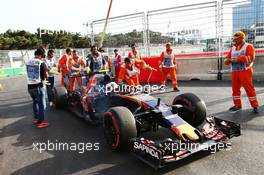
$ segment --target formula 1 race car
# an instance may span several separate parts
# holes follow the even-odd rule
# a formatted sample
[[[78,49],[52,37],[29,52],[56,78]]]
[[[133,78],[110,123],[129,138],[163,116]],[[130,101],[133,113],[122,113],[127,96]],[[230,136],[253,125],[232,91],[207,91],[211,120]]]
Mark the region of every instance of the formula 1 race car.
[[[99,118],[96,118],[96,114],[100,113],[96,112],[101,110],[95,110],[96,107],[103,108],[98,103],[106,96],[101,91],[105,85],[111,81],[111,77],[106,74],[107,73],[106,69],[101,71],[95,72],[91,74],[84,72],[79,73],[65,76],[65,87],[59,86],[54,87],[53,92],[54,100],[53,102],[55,109],[64,108],[75,114],[77,117],[82,118],[91,124],[98,124],[100,120]],[[85,82],[85,86],[82,86],[75,89],[71,95],[69,92],[69,78],[81,78]]]
[[[240,125],[232,122],[212,117],[212,116],[207,117],[205,103],[194,94],[190,93],[181,94],[175,97],[171,105],[161,102],[160,98],[156,98],[149,94],[141,93],[125,93],[118,91],[112,91],[116,88],[111,82],[108,75],[102,74],[94,74],[90,79],[86,87],[75,90],[72,96],[68,96],[66,88],[60,87],[54,89],[55,95],[55,106],[62,106],[66,104],[70,109],[79,110],[78,115],[93,123],[99,123],[94,121],[103,121],[105,139],[110,148],[117,151],[122,150],[132,149],[134,154],[141,160],[155,168],[161,168],[168,162],[178,161],[192,154],[200,151],[214,149],[224,144],[227,139],[240,135]],[[156,140],[143,137],[143,134],[149,132],[157,132],[162,128],[166,128],[172,134],[171,138],[166,135],[160,140]],[[110,87],[111,90],[105,90]],[[96,116],[100,114],[101,118]]]

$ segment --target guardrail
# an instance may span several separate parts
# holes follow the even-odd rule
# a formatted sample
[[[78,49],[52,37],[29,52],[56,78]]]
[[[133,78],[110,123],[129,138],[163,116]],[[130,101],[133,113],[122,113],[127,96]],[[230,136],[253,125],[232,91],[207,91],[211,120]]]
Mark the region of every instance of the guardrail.
[[[218,52],[208,52],[206,53],[180,54],[177,54],[177,76],[179,80],[189,80],[193,79],[206,80],[217,80],[219,72],[222,76],[222,79],[226,80],[230,79],[230,67],[223,65],[219,67],[219,63]],[[22,65],[19,67],[4,67],[3,64],[0,64],[0,78],[5,77],[10,77],[20,75],[25,75],[26,71],[25,72],[24,62],[28,59],[26,58],[22,59],[22,56],[20,61],[18,58],[17,61]],[[263,69],[264,65],[264,50],[256,50],[256,58],[254,64],[254,80],[264,81],[264,73]],[[56,52],[58,57],[63,53],[61,50]],[[227,55],[227,52],[224,52],[223,55]],[[84,54],[84,51],[78,51]],[[221,58],[223,63],[223,58]],[[10,65],[9,63],[5,65]],[[15,65],[17,64],[12,64]]]

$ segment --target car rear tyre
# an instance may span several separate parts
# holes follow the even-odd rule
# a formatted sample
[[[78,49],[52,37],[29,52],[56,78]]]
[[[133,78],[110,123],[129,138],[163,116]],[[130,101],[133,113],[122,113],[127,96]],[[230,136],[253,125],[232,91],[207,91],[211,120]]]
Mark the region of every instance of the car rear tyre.
[[[172,105],[183,105],[183,107],[178,109],[178,115],[187,122],[194,127],[196,127],[200,125],[205,121],[206,117],[206,106],[203,100],[202,100],[194,94],[190,93],[185,93],[175,97]]]
[[[57,109],[65,107],[67,104],[67,99],[68,99],[67,95],[67,91],[65,87],[55,87],[53,88],[54,100],[54,108]]]
[[[135,119],[133,115],[129,109],[125,107],[116,107],[110,108],[108,112],[105,113],[104,118],[103,127],[104,125],[104,133],[107,144],[114,150],[129,150],[131,144],[130,143],[130,139],[135,137],[137,136],[137,132]]]

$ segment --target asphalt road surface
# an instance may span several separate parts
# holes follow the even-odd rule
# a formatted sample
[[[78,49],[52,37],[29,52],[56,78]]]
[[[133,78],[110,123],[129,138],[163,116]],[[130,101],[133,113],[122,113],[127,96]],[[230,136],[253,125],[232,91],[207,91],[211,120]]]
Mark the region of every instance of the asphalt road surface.
[[[0,92],[0,148],[3,152],[0,156],[0,174],[3,175],[11,174],[16,175],[48,175],[72,174],[76,175],[83,174],[111,174],[115,175],[120,174],[132,175],[137,174],[151,175],[158,174],[176,174],[187,175],[194,174],[201,175],[214,174],[218,175],[222,174],[243,175],[249,174],[256,175],[264,175],[264,112],[263,108],[264,100],[264,82],[258,82],[255,83],[260,104],[260,114],[251,114],[249,103],[243,90],[243,95],[244,109],[234,114],[230,114],[227,110],[232,104],[230,82],[222,81],[189,81],[179,82],[181,93],[172,92],[156,95],[166,102],[171,103],[174,97],[178,94],[185,92],[192,92],[196,94],[205,101],[208,109],[208,114],[230,119],[242,124],[242,136],[231,140],[232,146],[231,150],[220,151],[214,154],[204,155],[199,154],[186,159],[180,162],[168,164],[165,168],[156,171],[147,165],[143,163],[128,153],[117,153],[108,149],[104,140],[102,127],[93,127],[66,111],[61,110],[55,111],[51,109],[47,110],[46,115],[47,121],[50,122],[50,127],[46,128],[38,129],[32,124],[32,103],[27,91],[24,77],[16,77],[12,78],[0,79],[0,83],[4,86],[4,91]],[[48,150],[41,152],[35,148],[35,144],[48,143],[63,143],[73,145],[72,150]],[[82,144],[79,143],[88,144],[89,151],[82,152]],[[74,145],[80,148],[78,151]]]

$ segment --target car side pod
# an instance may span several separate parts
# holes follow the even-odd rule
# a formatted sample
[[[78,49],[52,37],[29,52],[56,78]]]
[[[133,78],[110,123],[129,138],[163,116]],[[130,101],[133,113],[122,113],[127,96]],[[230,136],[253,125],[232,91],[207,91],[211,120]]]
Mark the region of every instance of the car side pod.
[[[237,137],[241,135],[240,125],[230,121],[224,120],[210,116],[205,119],[207,120],[196,129],[201,133],[203,138],[196,142],[189,140],[185,141],[180,138],[179,139],[165,138],[162,140],[151,140],[139,137],[131,139],[133,146],[133,154],[139,159],[155,169],[163,168],[167,163],[174,162],[178,161],[195,154],[199,152],[207,153],[214,153],[224,149],[228,149],[229,145],[228,140],[233,137]]]

